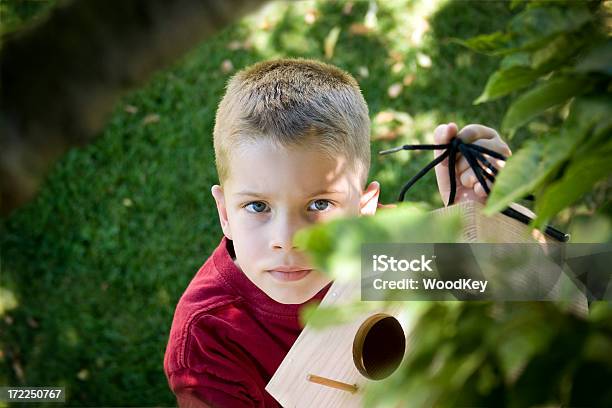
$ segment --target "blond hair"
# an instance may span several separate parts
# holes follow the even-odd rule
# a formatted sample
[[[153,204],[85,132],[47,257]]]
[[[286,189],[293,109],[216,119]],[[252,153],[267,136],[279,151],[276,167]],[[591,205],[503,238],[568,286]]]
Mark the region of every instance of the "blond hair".
[[[247,140],[256,140],[264,138],[284,146],[305,146],[317,148],[333,157],[344,156],[353,170],[360,172],[362,189],[365,185],[370,165],[370,125],[367,106],[356,80],[348,73],[334,66],[313,60],[303,59],[282,59],[257,63],[240,71],[229,80],[226,92],[217,110],[214,133],[215,162],[221,184],[229,177],[229,159],[231,150]]]

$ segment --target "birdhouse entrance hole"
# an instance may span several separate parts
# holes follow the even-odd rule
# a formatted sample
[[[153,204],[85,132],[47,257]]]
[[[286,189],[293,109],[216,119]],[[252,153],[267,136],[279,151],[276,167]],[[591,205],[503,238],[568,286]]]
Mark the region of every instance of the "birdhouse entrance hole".
[[[394,372],[402,361],[405,352],[406,342],[406,338],[403,330],[398,320],[394,317],[390,315],[382,313],[378,313],[367,318],[357,331],[353,344],[353,357],[354,363],[359,372],[365,377],[372,380],[380,380],[386,378]]]

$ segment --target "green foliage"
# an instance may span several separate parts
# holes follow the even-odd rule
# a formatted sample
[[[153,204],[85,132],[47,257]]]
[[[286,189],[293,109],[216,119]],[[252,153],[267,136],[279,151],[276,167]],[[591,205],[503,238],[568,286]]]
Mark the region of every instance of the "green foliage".
[[[543,195],[536,208],[541,219],[547,219],[575,201],[592,188],[594,183],[612,173],[612,145],[609,144],[603,148],[595,156],[579,157],[570,162],[561,179],[557,180],[548,187]]]
[[[459,41],[473,50],[491,55],[504,55],[528,50],[533,51],[543,47],[557,36],[574,32],[580,29],[594,18],[586,3],[576,2],[565,5],[543,3],[534,7],[528,7],[512,19],[504,32],[486,34],[463,41]]]
[[[581,318],[550,303],[518,303],[496,304],[485,302],[431,303],[412,330],[406,356],[399,369],[386,380],[372,384],[366,397],[366,406],[377,407],[418,406],[501,406],[516,407],[539,406],[608,406],[612,401],[612,393],[606,385],[612,373],[610,322],[612,311],[607,304],[588,319]],[[415,304],[406,309],[422,306]]]
[[[510,107],[502,123],[502,128],[507,129],[515,129],[537,116],[547,109],[565,102],[570,98],[585,92],[589,91],[590,80],[583,78],[576,79],[566,76],[564,77],[551,79],[541,84],[520,96]]]
[[[612,65],[610,62],[612,59],[612,41],[607,41],[594,47],[579,61],[575,68],[577,72],[585,73],[592,72],[605,74],[609,76],[612,75]]]
[[[578,98],[572,104],[573,108],[569,116],[560,130],[543,136],[541,140],[532,140],[512,156],[504,170],[499,174],[485,210],[492,212],[500,211],[508,204],[533,191],[544,191],[540,194],[546,194],[547,188],[554,183],[562,167],[571,162],[580,161],[589,157],[598,157],[607,150],[611,140],[606,140],[612,127],[612,118],[609,111],[612,98],[605,96],[588,98],[584,97]],[[596,179],[587,178],[575,186],[577,190],[584,192],[591,188]],[[556,212],[543,214],[536,220],[538,224],[551,217]],[[547,205],[545,199],[540,199],[536,204],[536,208],[540,206]],[[572,203],[572,201],[564,204],[559,210]],[[597,172],[602,177],[607,175]]]
[[[491,212],[501,211],[508,204],[519,199],[527,194],[537,186],[541,180],[543,174],[547,174],[550,168],[557,163],[548,156],[547,161],[543,161],[545,146],[537,141],[531,141],[512,156],[512,160],[509,160],[503,171],[496,178],[495,185],[490,194],[488,207]],[[551,153],[549,149],[546,153]],[[510,173],[510,177],[505,175]],[[492,205],[497,202],[497,206]]]
[[[512,92],[523,88],[529,85],[542,75],[542,72],[528,67],[518,66],[512,66],[495,72],[489,79],[482,94],[478,97],[474,103],[477,104],[499,98]]]
[[[388,242],[456,242],[460,236],[461,226],[461,221],[458,216],[444,215],[434,215],[413,204],[407,203],[400,203],[397,208],[378,210],[375,216],[367,216],[337,219],[324,224],[317,225],[300,231],[296,234],[295,243],[303,250],[308,251],[314,255],[312,259],[317,268],[330,274],[334,279],[347,280],[357,279],[360,275],[361,266],[360,259],[361,245],[365,243]]]
[[[574,203],[599,182],[609,177],[611,173],[601,153],[606,149],[606,136],[610,137],[609,119],[612,114],[612,100],[610,93],[612,70],[612,40],[605,22],[610,12],[602,2],[513,2],[513,7],[525,5],[525,9],[512,18],[505,30],[480,36],[461,42],[474,50],[494,55],[505,55],[498,70],[491,75],[481,96],[474,101],[479,104],[493,100],[531,86],[527,91],[516,97],[508,109],[502,123],[502,131],[512,134],[535,118],[546,115],[555,117],[547,131],[540,135],[537,142],[528,143],[508,160],[508,164],[495,183],[485,211],[489,214],[500,211],[513,201],[531,193],[535,195],[537,218],[534,224],[540,227],[562,210]],[[585,104],[591,106],[596,112],[583,108]]]

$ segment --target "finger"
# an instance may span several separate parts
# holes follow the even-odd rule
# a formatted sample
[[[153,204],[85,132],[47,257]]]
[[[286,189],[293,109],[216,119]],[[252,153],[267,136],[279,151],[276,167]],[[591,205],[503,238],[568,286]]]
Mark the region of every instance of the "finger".
[[[474,186],[474,192],[477,196],[482,197],[486,197],[487,195],[486,191],[485,191],[480,183],[476,183]],[[490,191],[492,183],[491,182],[487,180],[486,182],[487,186],[489,189]]]
[[[492,171],[489,167],[483,166],[481,166],[482,171],[485,172],[490,175],[494,176],[496,175],[493,170]]]
[[[461,184],[467,188],[472,188],[477,181],[476,175],[475,175],[474,171],[470,168],[460,174],[460,178]]]
[[[456,124],[452,123],[439,125],[434,132],[434,143],[439,144],[445,144],[456,135],[458,129],[457,128]],[[436,172],[438,179],[440,176],[439,171],[448,171],[448,158],[446,158],[436,166]],[[434,158],[436,158],[440,155],[443,154],[443,150],[434,150]]]
[[[499,138],[494,139],[479,139],[471,143],[491,150],[492,150],[501,154],[507,157],[509,157],[512,153],[508,145]],[[491,158],[488,156],[485,157],[491,161]]]
[[[437,144],[442,144],[447,143],[446,138],[448,124],[442,124],[438,125],[434,131],[434,143]]]
[[[447,124],[442,124],[437,127],[434,132],[434,143],[439,144],[445,144],[449,142],[457,133],[458,129],[455,123],[452,122]]]
[[[468,162],[467,161],[464,156],[460,155],[456,165],[457,169],[457,174],[460,174],[466,170],[470,167]]]
[[[491,139],[500,138],[498,134],[494,129],[487,127],[483,125],[475,124],[471,124],[466,126],[459,131],[457,135],[463,142],[467,143],[471,143],[481,139]]]
[[[444,140],[446,139],[447,129],[448,125],[444,124],[440,124],[442,125],[437,126],[434,132],[434,144],[443,144],[447,143]],[[444,159],[436,168],[436,175],[438,172],[439,167],[448,168],[448,159]],[[434,159],[438,157],[443,152],[440,150],[434,150]]]
[[[485,159],[494,167],[499,171],[502,168],[506,165],[506,162],[502,160],[491,158],[490,156],[484,155]],[[490,174],[493,172],[485,165],[481,166]]]
[[[477,160],[479,165],[482,169],[484,172],[484,174],[495,175],[497,174],[499,169],[496,165],[499,162],[504,162],[501,160],[494,160],[494,165],[486,156],[479,152],[475,153],[475,157]]]

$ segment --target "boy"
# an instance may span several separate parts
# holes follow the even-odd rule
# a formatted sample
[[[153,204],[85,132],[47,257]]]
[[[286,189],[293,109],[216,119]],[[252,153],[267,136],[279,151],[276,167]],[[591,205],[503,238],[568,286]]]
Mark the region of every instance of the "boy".
[[[306,255],[298,251],[291,240],[298,229],[339,216],[374,214],[378,205],[380,186],[375,180],[366,186],[370,160],[370,142],[368,109],[355,79],[338,68],[311,60],[284,59],[259,63],[236,74],[229,82],[226,93],[218,108],[214,132],[215,155],[220,184],[212,187],[223,234],[220,244],[194,277],[177,305],[164,360],[164,371],[180,406],[249,407],[280,406],[264,389],[302,329],[298,319],[300,309],[308,302],[321,300],[331,284],[329,277],[311,267]],[[471,124],[460,132],[462,139],[479,143],[507,155],[509,150],[493,129]],[[485,198],[464,160],[458,162],[458,200]],[[457,134],[457,126],[450,124],[436,128],[436,143],[444,143]],[[438,182],[443,199],[448,197],[449,184],[447,172],[439,171]]]

